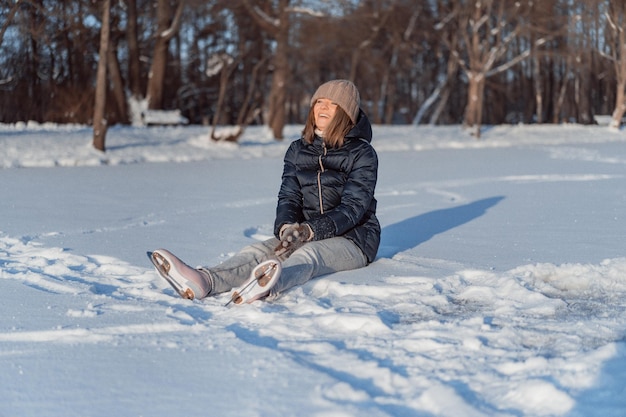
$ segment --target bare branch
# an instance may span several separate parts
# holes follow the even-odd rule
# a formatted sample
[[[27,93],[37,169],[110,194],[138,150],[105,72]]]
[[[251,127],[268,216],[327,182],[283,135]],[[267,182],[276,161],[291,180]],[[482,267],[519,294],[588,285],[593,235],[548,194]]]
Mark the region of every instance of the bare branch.
[[[180,0],[180,1],[177,7],[173,21],[168,29],[158,35],[165,40],[169,40],[174,37],[180,28],[182,19],[181,19],[186,0]]]
[[[0,44],[1,46],[3,40],[4,34],[10,25],[19,7],[20,3],[18,0],[13,6],[9,12],[4,22],[0,28]]]
[[[274,18],[270,16],[260,9],[258,5],[252,5],[249,0],[243,0],[243,3],[248,11],[252,17],[262,29],[274,35],[280,30],[281,23],[279,18]]]
[[[313,10],[309,8],[301,7],[290,7],[284,10],[289,13],[299,14],[303,14],[308,15],[314,17],[326,17],[326,14]]]

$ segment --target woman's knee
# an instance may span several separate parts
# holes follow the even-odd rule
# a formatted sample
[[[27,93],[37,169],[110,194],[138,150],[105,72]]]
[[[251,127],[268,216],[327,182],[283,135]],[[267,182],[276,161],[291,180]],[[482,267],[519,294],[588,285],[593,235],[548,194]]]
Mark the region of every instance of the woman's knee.
[[[361,249],[349,239],[340,237],[311,242],[306,244],[295,252],[291,257],[296,257],[302,262],[310,263],[317,266],[325,266],[335,271],[360,268],[367,265],[367,259]]]
[[[260,258],[267,258],[273,255],[274,249],[278,243],[278,239],[272,238],[267,240],[263,241],[256,242],[243,248],[239,253],[247,253],[255,255],[255,257]]]

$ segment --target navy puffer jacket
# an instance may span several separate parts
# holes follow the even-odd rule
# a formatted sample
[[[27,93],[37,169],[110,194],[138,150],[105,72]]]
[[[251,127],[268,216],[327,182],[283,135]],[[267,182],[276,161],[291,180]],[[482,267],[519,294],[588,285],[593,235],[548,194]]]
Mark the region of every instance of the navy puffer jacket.
[[[285,224],[306,222],[312,227],[315,241],[338,236],[343,236],[353,241],[365,254],[369,262],[374,261],[379,246],[381,229],[375,214],[377,204],[374,194],[377,178],[378,161],[376,152],[371,145],[372,135],[371,125],[365,113],[360,111],[357,123],[346,136],[342,147],[335,149],[325,147],[322,139],[316,136],[313,144],[309,144],[302,138],[291,143],[285,155],[282,182],[278,197],[274,233],[277,237],[281,227]]]

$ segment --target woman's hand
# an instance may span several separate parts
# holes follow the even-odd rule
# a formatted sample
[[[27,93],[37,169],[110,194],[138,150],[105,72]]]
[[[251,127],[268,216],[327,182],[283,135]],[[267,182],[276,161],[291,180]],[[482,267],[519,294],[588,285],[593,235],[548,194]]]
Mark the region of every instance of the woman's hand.
[[[275,249],[275,253],[277,257],[288,257],[305,243],[311,241],[313,238],[313,232],[310,226],[305,223],[303,224],[296,223],[292,224],[287,224],[282,227],[279,234],[280,242]]]

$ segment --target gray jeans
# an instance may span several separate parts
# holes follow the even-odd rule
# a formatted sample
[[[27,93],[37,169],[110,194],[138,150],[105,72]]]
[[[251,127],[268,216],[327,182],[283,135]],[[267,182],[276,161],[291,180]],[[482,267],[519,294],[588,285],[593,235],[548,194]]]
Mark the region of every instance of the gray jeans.
[[[340,271],[360,268],[367,265],[367,258],[358,246],[348,239],[343,237],[335,237],[330,239],[308,242],[294,252],[286,259],[281,259],[282,272],[277,282],[272,289],[268,299],[273,299],[286,290],[294,286],[303,284],[315,277]],[[241,285],[249,276],[255,266],[266,260],[275,258],[274,249],[279,242],[275,237],[245,247],[237,254],[215,267],[209,268],[200,268],[210,275],[212,289],[209,295],[225,292]]]

